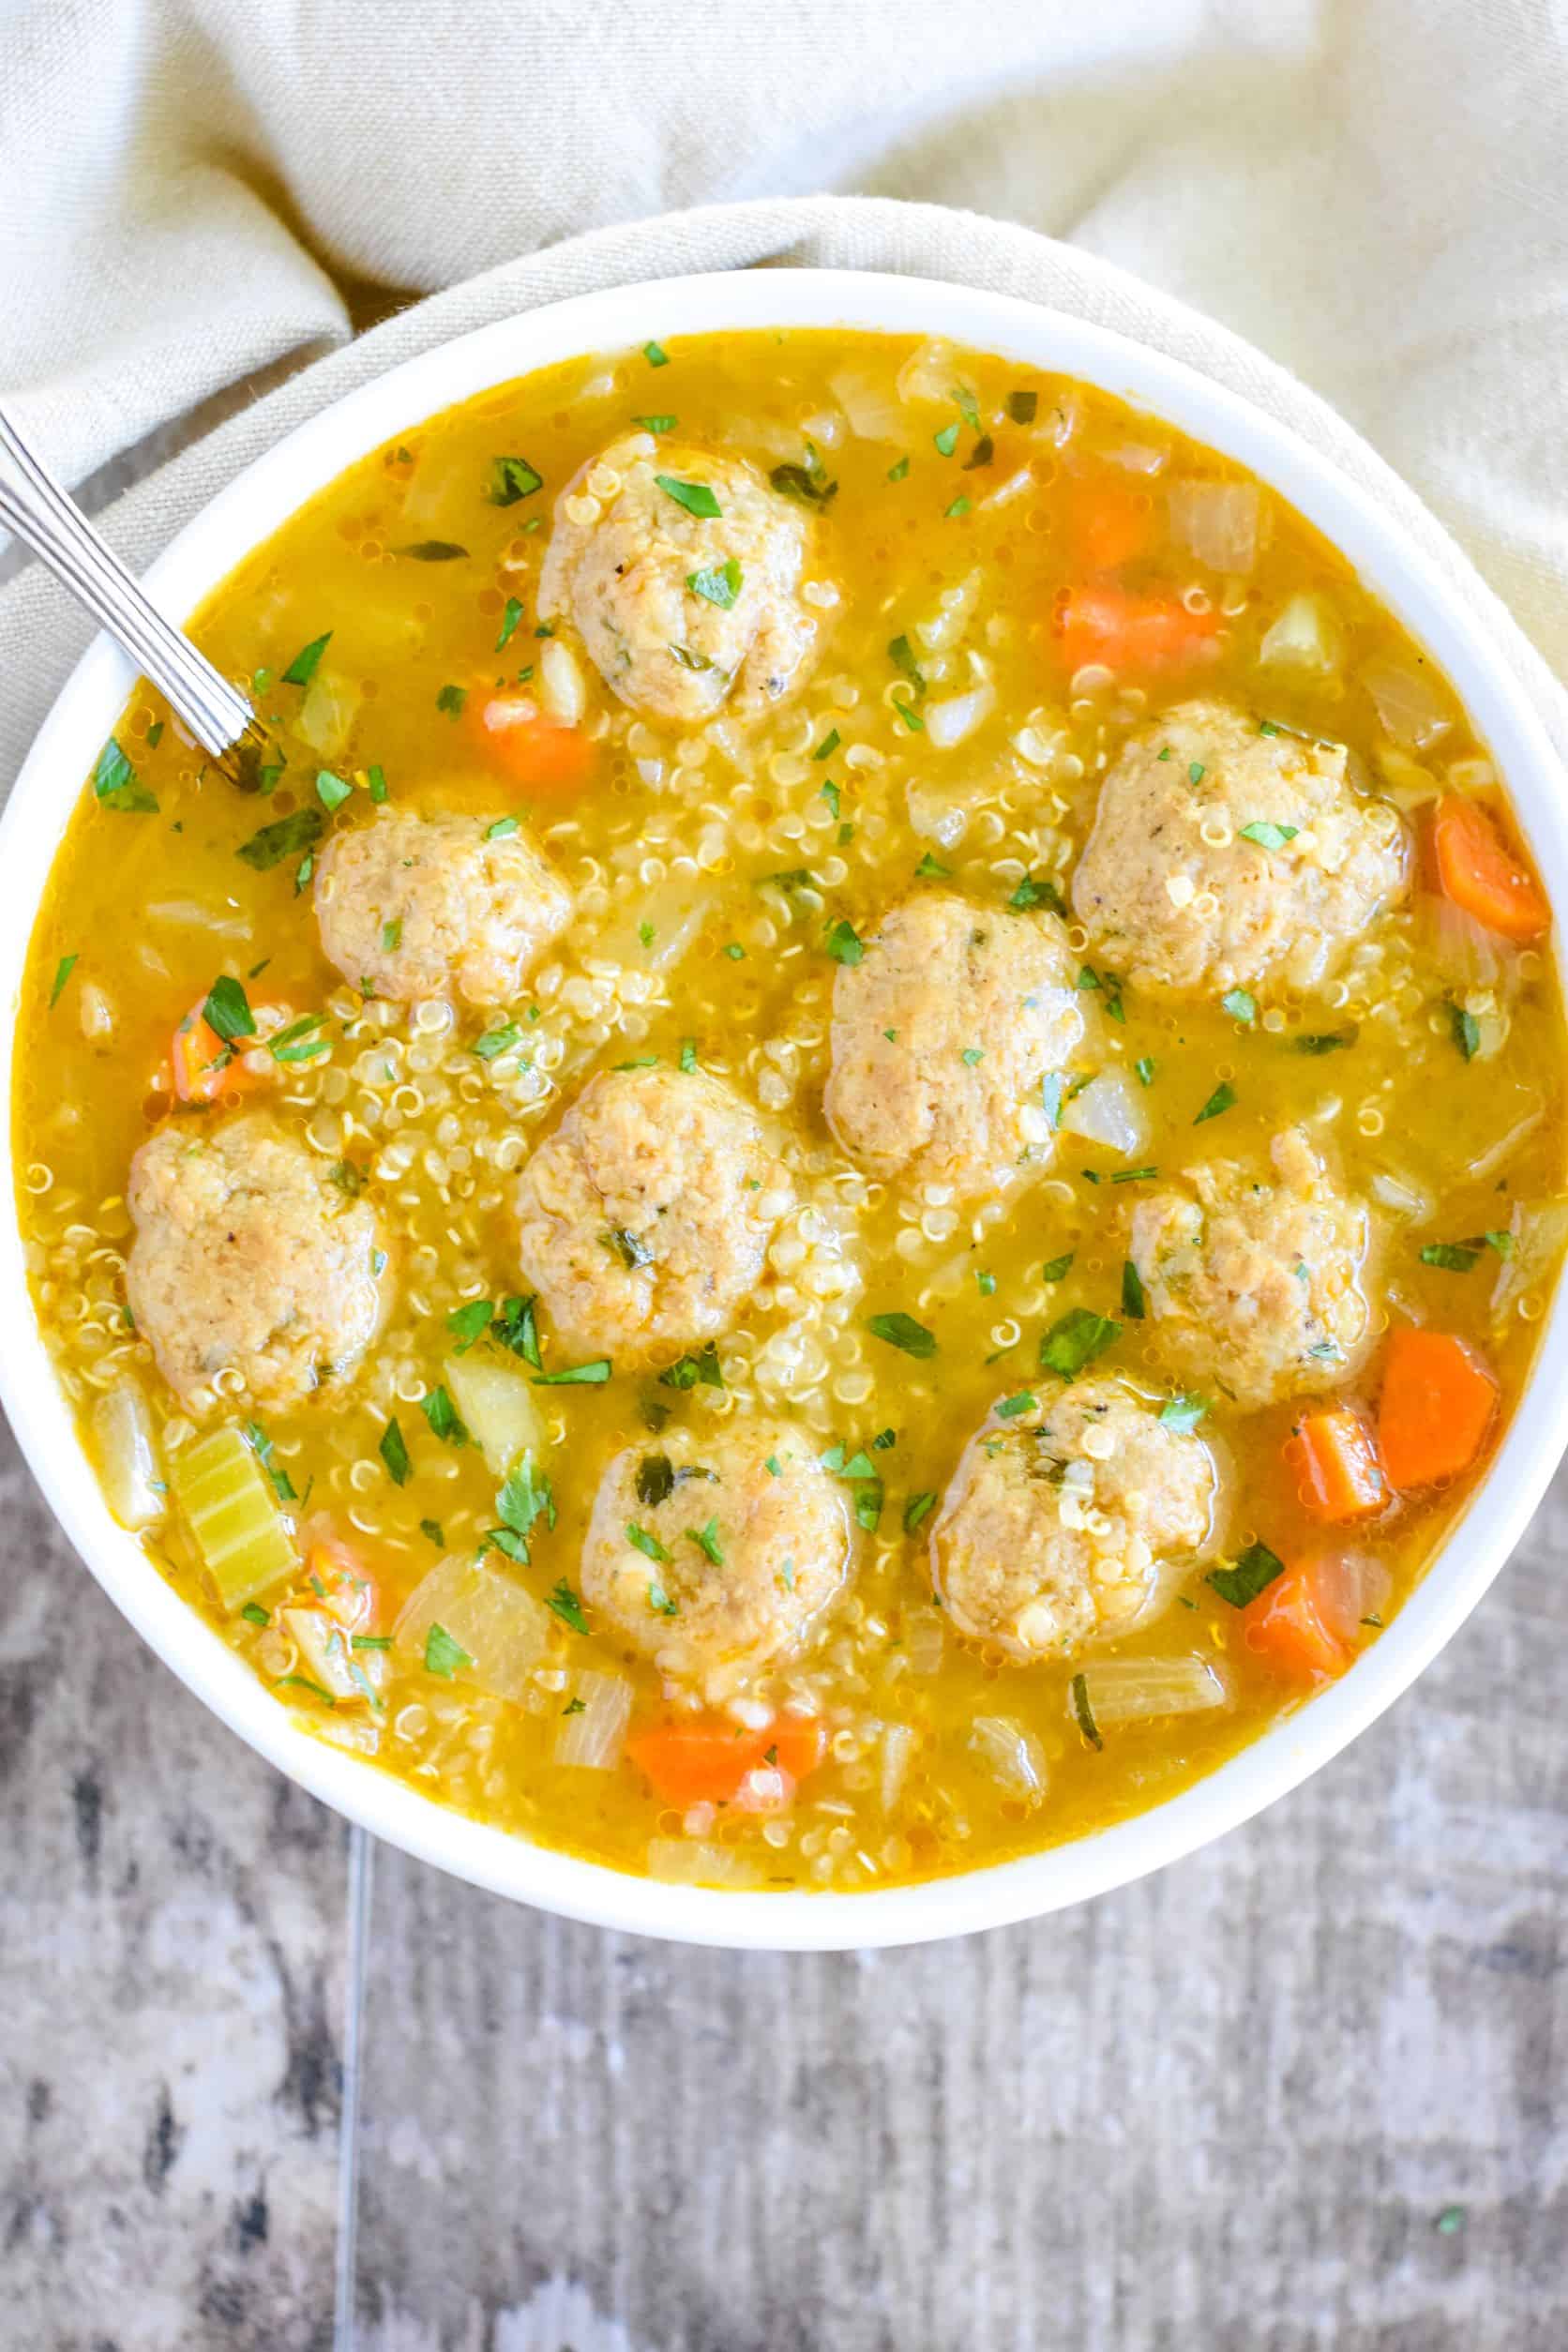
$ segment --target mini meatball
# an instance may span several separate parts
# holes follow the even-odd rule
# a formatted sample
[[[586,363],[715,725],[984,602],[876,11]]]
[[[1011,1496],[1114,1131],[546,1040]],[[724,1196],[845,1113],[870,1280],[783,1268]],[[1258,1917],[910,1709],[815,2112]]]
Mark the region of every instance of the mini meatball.
[[[826,1115],[842,1148],[870,1173],[910,1184],[934,1181],[971,1193],[1000,1182],[1023,1163],[1043,1170],[1053,1143],[1040,1092],[1047,1075],[1063,1071],[1083,1037],[1083,1022],[1063,933],[1055,918],[982,910],[948,892],[912,897],[882,919],[857,965],[841,964],[835,982]]]
[[[580,1564],[583,1596],[639,1652],[713,1706],[736,1694],[757,1676],[795,1653],[846,1580],[853,1541],[846,1488],[822,1467],[807,1433],[791,1424],[736,1418],[707,1432],[673,1429],[627,1449],[610,1463],[596,1496]]]
[[[499,1005],[515,998],[535,960],[568,920],[573,901],[565,885],[520,829],[495,837],[486,817],[462,814],[426,815],[384,807],[369,822],[334,834],[317,861],[314,903],[324,953],[352,986],[400,1002],[456,995],[473,1006]]]
[[[1202,701],[1169,710],[1129,741],[1102,783],[1093,832],[1073,878],[1072,903],[1098,950],[1135,986],[1213,996],[1276,975],[1301,988],[1316,985],[1340,947],[1406,895],[1408,853],[1403,826],[1390,804],[1359,796],[1348,783],[1346,749],[1278,731],[1219,701]]]
[[[1025,1661],[1069,1657],[1096,1639],[1123,1635],[1168,1602],[1181,1572],[1210,1541],[1217,1487],[1214,1460],[1201,1438],[1160,1422],[1156,1406],[1111,1380],[1086,1380],[1072,1385],[1054,1384],[1033,1410],[1011,1419],[991,1418],[969,1442],[933,1526],[930,1549],[934,1582],[957,1631]]]
[[[816,526],[805,509],[776,493],[749,461],[672,444],[639,432],[613,444],[581,469],[558,502],[538,592],[542,617],[569,616],[611,691],[644,717],[671,726],[697,726],[725,706],[746,717],[776,704],[804,681],[815,657],[821,625],[801,596],[802,576],[814,552]]]
[[[265,1113],[243,1111],[196,1128],[182,1123],[163,1127],[140,1148],[131,1165],[127,1199],[137,1229],[127,1264],[127,1293],[137,1329],[150,1342],[164,1378],[188,1407],[200,1407],[219,1374],[234,1374],[254,1406],[285,1406],[351,1373],[381,1324],[384,1304],[380,1274],[385,1262],[372,1209],[334,1184],[324,1162]]]
[[[1361,1279],[1370,1233],[1366,1208],[1335,1190],[1304,1134],[1295,1128],[1276,1137],[1272,1147],[1274,1183],[1234,1164],[1212,1163],[1186,1173],[1179,1187],[1152,1193],[1131,1213],[1129,1254],[1143,1283],[1147,1310],[1160,1350],[1180,1378],[1217,1387],[1245,1409],[1333,1387],[1343,1380],[1367,1336],[1370,1316]]]
[[[769,1149],[756,1115],[730,1088],[705,1074],[646,1067],[598,1075],[526,1163],[518,1185],[519,1247],[523,1277],[540,1292],[565,1347],[631,1362],[716,1337],[726,1330],[761,1276],[769,1242],[793,1196],[787,1172]]]

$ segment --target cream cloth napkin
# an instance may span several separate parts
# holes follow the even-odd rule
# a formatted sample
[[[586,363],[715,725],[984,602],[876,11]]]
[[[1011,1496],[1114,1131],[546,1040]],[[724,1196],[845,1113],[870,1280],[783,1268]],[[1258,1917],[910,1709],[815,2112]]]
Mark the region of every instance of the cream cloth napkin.
[[[331,351],[140,484],[103,518],[112,543],[141,565],[248,459],[338,393],[442,338],[572,292],[689,269],[803,263],[951,278],[1058,305],[1176,354],[1291,424],[1395,511],[1493,626],[1566,751],[1568,708],[1551,672],[1568,673],[1568,23],[1546,0],[1099,0],[1091,11],[1031,0],[0,0],[0,389],[70,481],[255,370]],[[87,631],[35,565],[0,595],[0,784],[8,783]],[[342,280],[437,294],[352,342]],[[1481,574],[1518,617],[1538,653],[1495,604]],[[1470,550],[1478,573],[1433,521],[1434,510]]]

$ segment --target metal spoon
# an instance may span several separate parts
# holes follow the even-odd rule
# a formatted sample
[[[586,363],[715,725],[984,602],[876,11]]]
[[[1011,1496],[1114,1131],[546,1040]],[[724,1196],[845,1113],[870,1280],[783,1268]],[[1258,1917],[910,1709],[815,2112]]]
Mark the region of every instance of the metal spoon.
[[[256,790],[256,770],[265,748],[265,736],[251,704],[156,606],[107,546],[0,405],[0,521],[32,550],[91,616],[113,636],[138,669],[161,692],[179,719],[227,775],[244,789]]]

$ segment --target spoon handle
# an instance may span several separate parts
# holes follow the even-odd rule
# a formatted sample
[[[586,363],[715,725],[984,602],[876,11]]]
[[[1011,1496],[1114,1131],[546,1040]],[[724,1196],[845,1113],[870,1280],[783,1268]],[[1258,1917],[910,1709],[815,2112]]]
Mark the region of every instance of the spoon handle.
[[[0,404],[0,521],[23,540],[164,696],[178,717],[207,752],[218,760],[258,729],[249,702],[152,603],[28,444],[4,407]]]

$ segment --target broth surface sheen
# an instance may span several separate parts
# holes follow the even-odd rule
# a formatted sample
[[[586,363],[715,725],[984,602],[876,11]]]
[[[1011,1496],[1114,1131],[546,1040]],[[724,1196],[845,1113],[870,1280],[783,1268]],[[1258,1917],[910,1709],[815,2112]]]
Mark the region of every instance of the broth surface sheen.
[[[275,743],[255,794],[213,772],[143,685],[69,822],[30,949],[12,1122],[23,1229],[38,1318],[114,1511],[163,1574],[310,1728],[477,1818],[621,1869],[714,1885],[858,1890],[971,1869],[1102,1829],[1189,1786],[1350,1666],[1392,1620],[1463,1506],[1518,1397],[1565,1248],[1563,1029],[1543,898],[1517,849],[1500,780],[1446,682],[1319,535],[1243,470],[1095,389],[946,344],[820,330],[696,337],[560,366],[444,413],[355,465],[241,564],[195,620],[196,640],[251,696]]]

